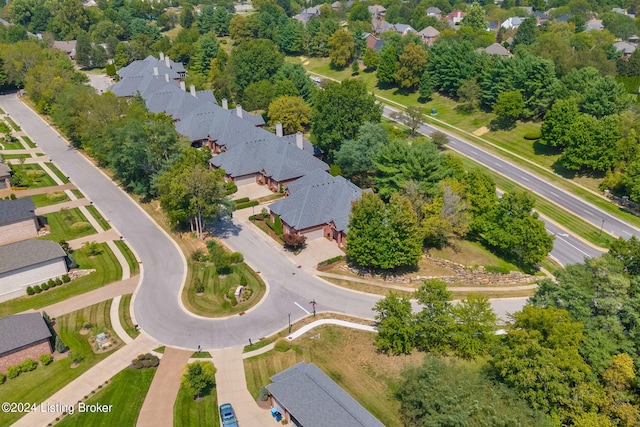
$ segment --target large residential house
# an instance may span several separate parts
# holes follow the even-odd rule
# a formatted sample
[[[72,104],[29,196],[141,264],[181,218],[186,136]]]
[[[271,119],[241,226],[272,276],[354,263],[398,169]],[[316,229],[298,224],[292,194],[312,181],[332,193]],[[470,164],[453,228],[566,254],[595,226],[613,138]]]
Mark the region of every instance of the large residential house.
[[[315,18],[320,16],[320,13],[319,8],[315,7],[311,7],[301,11],[301,12],[293,16],[293,18],[299,21],[304,24],[308,23],[311,19]]]
[[[45,321],[40,313],[26,313],[8,316],[0,319],[0,363],[0,372],[6,372],[7,367],[17,365],[27,359],[38,360],[40,355],[53,353],[50,341],[51,333]]]
[[[383,18],[386,14],[387,9],[380,5],[371,5],[373,6],[368,6],[368,10],[371,14],[374,19],[378,19]]]
[[[457,9],[448,14],[446,17],[447,22],[452,26],[456,26],[459,25],[466,14],[464,11]]]
[[[430,7],[426,9],[426,15],[434,17],[439,20],[441,17],[442,12],[439,8],[435,7]]]
[[[279,214],[285,232],[305,236],[309,239],[324,237],[332,241],[336,241],[339,247],[343,247],[346,241],[352,202],[361,198],[362,190],[348,180],[341,176],[334,177],[322,169],[318,169],[286,186],[285,191],[286,197],[275,202],[269,206],[272,220]]]
[[[12,187],[11,186],[11,181],[10,183],[11,175],[11,171],[10,167],[6,164],[4,162],[0,161],[0,190],[8,188]]]
[[[629,57],[636,50],[637,46],[628,42],[624,41],[620,41],[613,44],[617,51],[622,53],[623,57]]]
[[[479,48],[478,51],[482,53],[482,52],[493,55],[498,55],[503,57],[507,57],[511,55],[510,54],[509,52],[505,47],[498,43],[493,43],[493,44],[485,48]]]
[[[429,26],[418,32],[418,34],[424,43],[430,46],[433,45],[433,44],[440,33],[438,30],[431,26]]]
[[[51,279],[55,279],[67,274],[66,254],[57,243],[46,240],[29,239],[0,246],[0,295],[0,302],[9,300],[25,294],[28,286],[39,285]]]
[[[228,108],[227,101],[223,99],[220,107],[210,91],[196,91],[193,86],[187,91],[183,81],[184,74],[177,73],[184,67],[171,61],[166,56],[159,60],[151,56],[142,61],[136,61],[118,72],[122,79],[109,89],[118,96],[133,96],[140,93],[149,111],[165,113],[173,118],[176,131],[191,140],[194,146],[207,146],[214,155],[209,161],[211,169],[224,169],[226,181],[232,181],[238,186],[259,183],[276,192],[287,190],[287,197],[276,208],[291,232],[304,234],[314,232],[312,237],[324,237],[337,241],[340,246],[344,244],[352,200],[359,197],[361,190],[342,177],[332,177],[327,172],[330,166],[321,160],[323,153],[306,140],[301,133],[285,136],[282,132],[282,126],[277,126],[275,135],[262,128],[264,121],[261,116],[248,113],[239,105],[232,109]],[[289,211],[299,209],[293,205],[303,192],[293,191],[299,182],[312,189],[316,203],[316,216],[312,217],[306,211],[302,217],[303,222],[294,220],[294,215]],[[318,187],[318,173],[331,180]],[[375,39],[374,48],[380,41]]]
[[[13,200],[0,200],[0,245],[32,238],[37,237],[39,228],[37,217],[35,213],[35,206],[31,197],[26,197]]]
[[[395,31],[401,35],[404,36],[411,33],[417,33],[417,32],[414,28],[407,24],[403,24],[397,23],[393,25],[394,32]]]
[[[517,17],[511,17],[506,19],[506,20],[502,22],[501,27],[508,30],[509,29],[516,29],[521,25],[525,18]]]

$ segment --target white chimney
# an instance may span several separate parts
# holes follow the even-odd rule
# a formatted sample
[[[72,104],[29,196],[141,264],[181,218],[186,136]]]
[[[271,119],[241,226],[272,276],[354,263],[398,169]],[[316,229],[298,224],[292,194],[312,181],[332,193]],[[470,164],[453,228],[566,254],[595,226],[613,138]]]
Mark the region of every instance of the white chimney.
[[[161,52],[160,51],[159,56],[160,61],[164,61],[164,54],[165,53]]]
[[[303,148],[303,136],[302,132],[297,132],[296,135],[296,144],[298,148],[302,150]]]
[[[165,62],[165,66],[168,68],[171,68],[170,59],[168,55],[164,57]]]
[[[170,81],[169,74],[165,74],[165,79],[167,83]]]
[[[193,85],[190,85],[190,92],[193,97],[197,97],[195,85],[191,84]]]
[[[236,113],[238,117],[242,118],[243,116],[242,108],[240,104],[237,104],[236,107]]]
[[[154,76],[158,76],[159,74],[159,72],[158,67],[153,67],[153,74]]]
[[[180,81],[179,84],[180,84],[180,88],[182,91],[186,91],[186,85],[184,81]]]
[[[222,109],[223,107],[226,111],[228,108],[228,102],[226,98],[223,98],[222,101]]]
[[[276,122],[276,135],[279,137],[283,137],[283,128],[282,124],[278,122],[277,124]]]

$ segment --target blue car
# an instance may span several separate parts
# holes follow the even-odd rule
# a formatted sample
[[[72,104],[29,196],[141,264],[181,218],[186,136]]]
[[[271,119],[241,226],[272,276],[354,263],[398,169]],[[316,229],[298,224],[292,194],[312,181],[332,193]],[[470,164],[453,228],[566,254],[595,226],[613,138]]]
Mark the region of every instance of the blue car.
[[[220,405],[219,409],[220,415],[222,422],[223,427],[238,427],[238,422],[231,404],[229,403],[225,403]]]

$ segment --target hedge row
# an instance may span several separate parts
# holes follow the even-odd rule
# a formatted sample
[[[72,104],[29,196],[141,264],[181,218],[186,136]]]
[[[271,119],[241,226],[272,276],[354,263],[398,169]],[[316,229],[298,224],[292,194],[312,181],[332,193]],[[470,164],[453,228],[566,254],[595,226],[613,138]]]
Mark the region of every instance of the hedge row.
[[[7,375],[0,373],[0,384],[2,384],[6,381],[7,377],[11,379],[18,377],[22,373],[29,372],[34,370],[39,366],[38,362],[34,360],[29,358],[30,359],[25,359],[22,363],[8,367],[7,370]],[[53,362],[53,357],[49,354],[42,354],[39,358],[40,362],[45,366]]]
[[[35,294],[38,294],[51,288],[62,285],[64,283],[68,283],[70,280],[69,276],[65,274],[60,278],[55,279],[50,279],[49,281],[33,287],[29,286],[26,289],[27,295],[31,296]]]
[[[244,198],[235,199],[234,201],[236,204],[249,202],[250,200],[250,198],[248,197],[242,197]]]
[[[236,208],[237,210],[255,206],[259,205],[259,202],[256,200],[252,201],[243,203],[236,204]]]

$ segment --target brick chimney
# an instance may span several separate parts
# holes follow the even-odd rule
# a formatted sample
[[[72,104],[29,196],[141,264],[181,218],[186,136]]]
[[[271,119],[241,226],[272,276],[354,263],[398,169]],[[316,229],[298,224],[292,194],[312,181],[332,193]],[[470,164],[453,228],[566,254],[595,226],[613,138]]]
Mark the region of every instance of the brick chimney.
[[[186,91],[186,85],[184,81],[180,81],[180,88],[182,91]]]
[[[160,51],[159,56],[160,61],[164,61],[164,54],[165,53],[161,52]]]
[[[296,144],[298,148],[302,150],[303,148],[303,136],[302,132],[297,132],[296,135]]]
[[[193,97],[197,97],[195,85],[190,85],[190,92]]]
[[[166,55],[164,59],[165,61],[165,65],[167,68],[171,68],[171,66],[170,59],[168,55]]]
[[[282,124],[278,122],[277,124],[276,122],[276,135],[279,137],[283,137],[283,128]]]
[[[236,107],[236,113],[238,117],[243,118],[243,115],[242,108],[240,104],[237,104]]]

